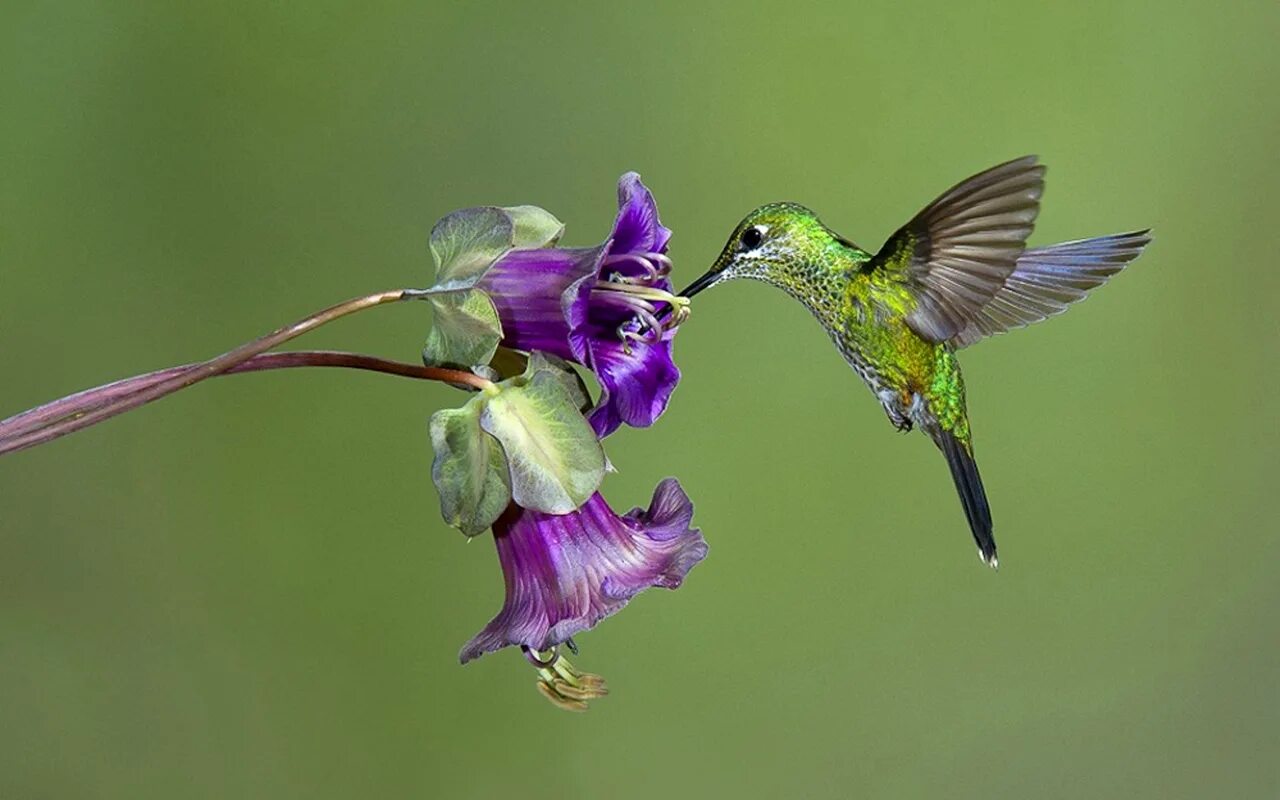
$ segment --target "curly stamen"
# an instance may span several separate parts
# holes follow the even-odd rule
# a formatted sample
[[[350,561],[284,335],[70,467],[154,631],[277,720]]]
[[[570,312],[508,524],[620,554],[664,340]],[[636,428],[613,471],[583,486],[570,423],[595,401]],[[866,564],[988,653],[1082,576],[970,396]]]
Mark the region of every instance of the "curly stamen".
[[[641,324],[643,340],[651,344],[660,341],[667,328],[662,323],[654,314],[644,310],[637,310],[636,316]]]
[[[621,292],[612,292],[600,289],[595,289],[592,294],[596,300],[625,308],[630,311],[643,310],[652,313],[656,311],[656,306],[651,302],[641,297]]]
[[[670,315],[673,319],[673,327],[688,318],[690,309],[690,299],[655,287],[611,281],[597,281],[592,290],[596,299],[615,302],[621,302],[624,298],[647,300],[650,305],[660,303],[668,305],[671,310]]]
[[[655,287],[642,284],[616,280],[598,280],[592,290],[614,292],[675,306],[689,304],[689,298],[678,296],[668,291]]]
[[[631,355],[633,342],[644,342],[650,344],[658,343],[667,332],[675,329],[690,316],[690,303],[688,298],[675,295],[668,291],[645,283],[643,279],[630,278],[615,273],[607,280],[597,280],[591,291],[593,300],[621,307],[631,313],[632,317],[617,328],[617,334],[623,345],[624,354]],[[664,261],[668,266],[670,261],[663,256]],[[660,311],[659,305],[667,307]]]
[[[631,342],[635,341],[640,342],[646,341],[644,335],[638,332],[631,327],[638,323],[634,318],[624,323],[617,328],[617,334],[622,343],[624,355],[632,355],[632,349]]]
[[[623,282],[630,283],[648,282],[652,283],[663,277],[667,276],[671,271],[673,264],[670,258],[663,254],[654,252],[646,252],[642,253],[631,253],[617,254],[606,257],[602,263],[606,266],[627,262],[633,262],[642,266],[646,270],[646,275],[642,277],[623,277]]]

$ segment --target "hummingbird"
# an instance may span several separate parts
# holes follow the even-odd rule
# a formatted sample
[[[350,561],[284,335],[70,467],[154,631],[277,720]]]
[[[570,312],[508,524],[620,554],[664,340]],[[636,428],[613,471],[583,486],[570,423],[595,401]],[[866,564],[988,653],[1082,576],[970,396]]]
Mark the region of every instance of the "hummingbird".
[[[1045,168],[1031,155],[992,167],[957,184],[932,201],[873,254],[828,228],[811,209],[789,202],[766,204],[749,213],[737,226],[713,266],[681,293],[685,298],[732,279],[749,278],[775,285],[803,304],[823,326],[845,359],[879,401],[892,424],[901,432],[919,428],[944,454],[981,559],[991,567],[999,566],[990,507],[974,455],[958,351],[986,337],[1022,327],[1060,313],[1133,261],[1151,240],[1148,229],[1028,249],[1025,243],[1034,226],[1043,190]]]

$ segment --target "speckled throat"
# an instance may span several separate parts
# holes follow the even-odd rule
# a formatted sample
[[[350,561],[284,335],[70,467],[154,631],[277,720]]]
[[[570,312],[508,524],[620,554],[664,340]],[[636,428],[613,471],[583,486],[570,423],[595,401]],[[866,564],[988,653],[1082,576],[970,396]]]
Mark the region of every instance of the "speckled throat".
[[[858,286],[861,270],[870,257],[865,251],[833,236],[828,236],[826,242],[812,248],[812,252],[787,254],[775,251],[769,254],[772,258],[768,269],[758,271],[744,271],[743,276],[755,279],[781,289],[808,309],[824,328],[847,362],[878,396],[885,387],[877,361],[869,358],[864,346],[866,318],[881,319],[888,315],[885,309],[867,309],[871,299],[860,296]]]

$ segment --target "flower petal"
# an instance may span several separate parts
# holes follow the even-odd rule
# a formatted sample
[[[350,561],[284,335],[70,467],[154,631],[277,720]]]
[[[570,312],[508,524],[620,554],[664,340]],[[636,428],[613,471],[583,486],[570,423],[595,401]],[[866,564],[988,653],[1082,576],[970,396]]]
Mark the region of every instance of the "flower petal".
[[[541,651],[553,647],[621,609],[633,596],[651,586],[677,588],[691,568],[707,555],[707,546],[699,531],[688,527],[693,506],[674,478],[659,483],[648,511],[638,509],[619,517],[598,493],[577,511],[560,516],[525,510],[512,505],[494,525],[494,536],[506,584],[506,601],[500,613],[460,651],[462,663],[509,645],[524,645]]]
[[[569,287],[581,284],[584,278],[594,278],[605,250],[601,248],[516,250],[509,252],[492,265],[477,285],[485,290],[497,309],[503,332],[502,344],[510,348],[529,351],[540,350],[568,359],[575,358],[568,340],[569,329],[561,299]]]
[[[621,177],[618,186],[619,210],[611,237],[612,241],[611,253],[628,253],[665,252],[672,232],[659,222],[657,206],[652,194],[635,172],[628,172]]]
[[[635,427],[651,426],[664,412],[682,375],[672,358],[672,339],[675,331],[667,331],[659,342],[631,341],[629,354],[620,340],[603,337],[590,340],[590,368],[595,372],[602,389],[597,407],[588,415],[588,420],[601,439],[613,432],[623,423]]]
[[[649,509],[634,508],[626,514],[626,518],[644,526],[651,537],[658,540],[664,540],[678,537],[686,532],[692,519],[694,508],[692,502],[676,478],[666,478],[659,483],[655,490]]]

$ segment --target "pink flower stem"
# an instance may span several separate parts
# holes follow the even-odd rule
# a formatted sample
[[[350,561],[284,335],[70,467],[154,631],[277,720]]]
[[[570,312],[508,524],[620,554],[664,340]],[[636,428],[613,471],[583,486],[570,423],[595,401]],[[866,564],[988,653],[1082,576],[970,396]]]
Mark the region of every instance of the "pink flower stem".
[[[309,366],[347,367],[470,386],[479,389],[487,388],[491,382],[469,372],[412,365],[352,353],[313,351],[264,355],[267,351],[333,320],[369,308],[405,299],[405,290],[394,290],[352,299],[323,310],[207,361],[170,368],[123,380],[77,393],[0,421],[0,455],[39,445],[128,411],[217,375],[238,372]]]

